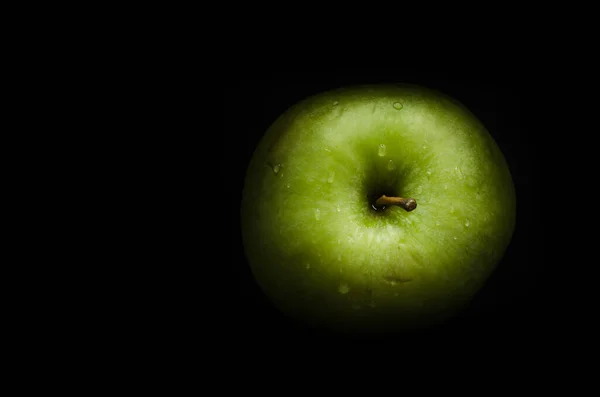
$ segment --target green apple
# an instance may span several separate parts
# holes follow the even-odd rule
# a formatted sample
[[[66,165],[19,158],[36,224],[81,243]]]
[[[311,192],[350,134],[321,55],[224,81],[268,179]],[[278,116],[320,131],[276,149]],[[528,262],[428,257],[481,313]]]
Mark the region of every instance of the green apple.
[[[254,278],[277,308],[302,324],[336,332],[366,333],[417,329],[442,323],[456,314],[482,286],[500,261],[511,239],[515,225],[516,201],[512,179],[503,154],[483,124],[459,102],[437,91],[412,85],[372,85],[341,88],[310,97],[291,107],[273,123],[257,146],[247,170],[241,206],[242,232],[244,247]]]

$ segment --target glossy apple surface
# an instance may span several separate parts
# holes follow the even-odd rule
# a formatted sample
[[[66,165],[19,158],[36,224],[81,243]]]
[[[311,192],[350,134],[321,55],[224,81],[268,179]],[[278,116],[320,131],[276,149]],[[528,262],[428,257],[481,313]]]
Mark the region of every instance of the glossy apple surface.
[[[418,328],[443,321],[457,312],[482,286],[502,257],[514,231],[516,202],[512,179],[503,154],[481,122],[460,103],[437,91],[411,85],[370,85],[344,88],[323,93],[299,102],[274,122],[258,145],[247,170],[241,209],[244,247],[255,279],[277,308],[302,324],[342,332],[375,332]],[[409,212],[397,206],[373,207],[375,200],[382,195],[415,198],[418,207]]]

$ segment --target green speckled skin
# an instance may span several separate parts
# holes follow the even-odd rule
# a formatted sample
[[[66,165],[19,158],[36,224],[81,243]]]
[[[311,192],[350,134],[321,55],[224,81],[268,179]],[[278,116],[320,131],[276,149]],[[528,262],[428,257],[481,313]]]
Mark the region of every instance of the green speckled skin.
[[[352,332],[404,329],[438,323],[452,315],[479,289],[501,259],[514,231],[516,202],[511,176],[503,155],[483,125],[462,105],[441,93],[420,87],[404,85],[346,87],[302,100],[274,122],[259,144],[249,165],[242,200],[242,231],[245,250],[256,281],[279,309],[305,324]],[[393,205],[378,213],[371,208],[369,197],[381,194],[415,198],[419,206],[411,213]]]

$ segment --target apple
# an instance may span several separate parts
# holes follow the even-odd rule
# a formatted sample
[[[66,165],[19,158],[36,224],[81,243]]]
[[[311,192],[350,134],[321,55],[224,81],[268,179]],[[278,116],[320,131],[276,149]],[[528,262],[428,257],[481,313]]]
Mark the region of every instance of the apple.
[[[256,282],[277,308],[301,325],[346,334],[373,334],[420,329],[441,324],[456,315],[483,285],[500,261],[511,239],[515,227],[516,203],[513,181],[503,154],[483,124],[461,103],[433,89],[405,84],[346,87],[321,93],[301,101],[290,108],[273,123],[259,143],[247,168],[241,206],[242,234],[245,252]]]

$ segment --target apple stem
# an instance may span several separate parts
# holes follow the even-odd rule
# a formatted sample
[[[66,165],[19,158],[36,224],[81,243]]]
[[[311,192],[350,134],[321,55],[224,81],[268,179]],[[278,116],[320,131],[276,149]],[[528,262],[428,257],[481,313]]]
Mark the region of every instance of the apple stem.
[[[414,210],[417,206],[416,200],[412,198],[393,197],[389,197],[383,194],[379,199],[376,200],[375,205],[379,207],[390,205],[395,205],[399,206],[408,212]]]

